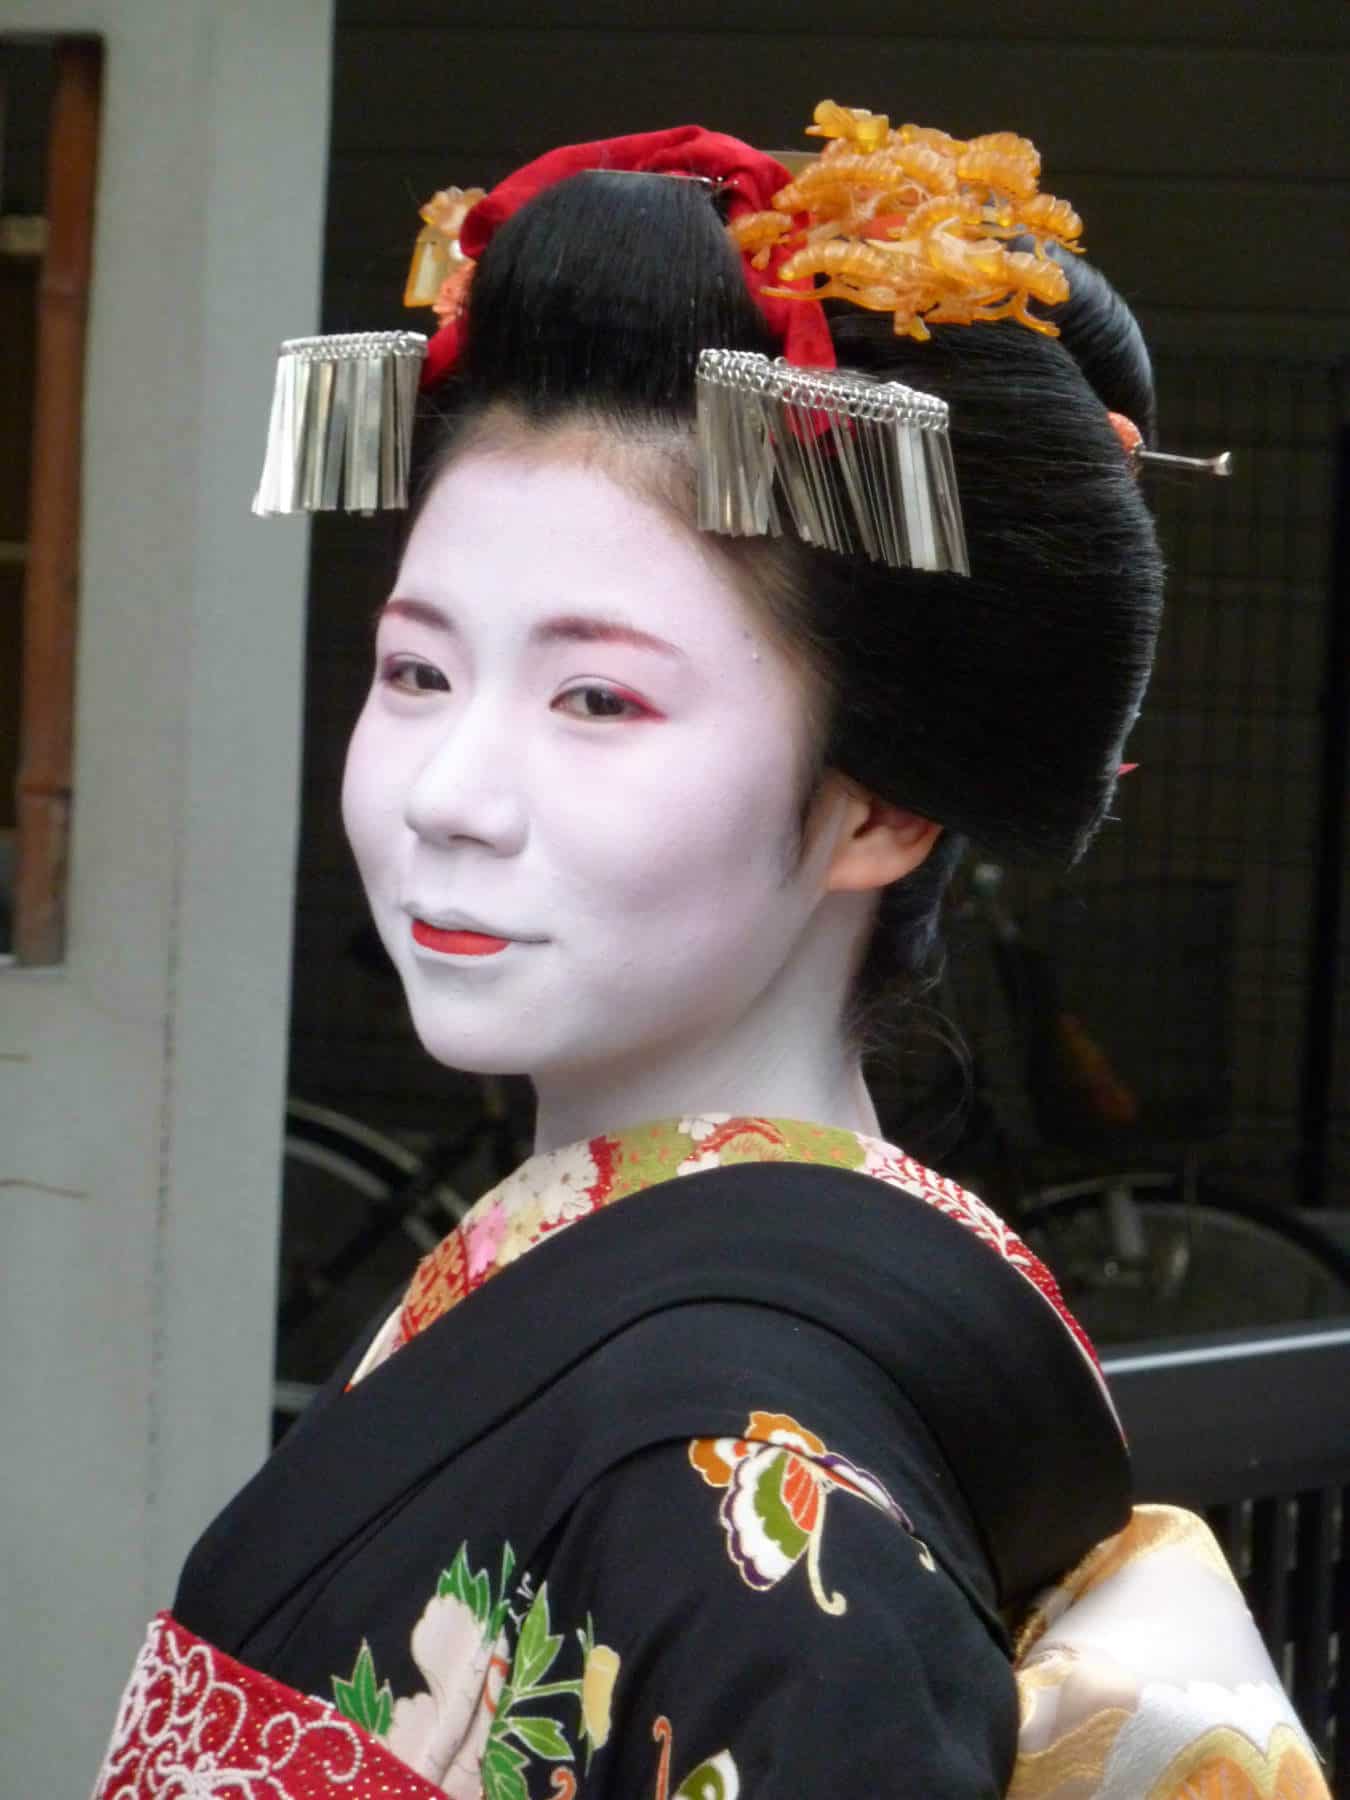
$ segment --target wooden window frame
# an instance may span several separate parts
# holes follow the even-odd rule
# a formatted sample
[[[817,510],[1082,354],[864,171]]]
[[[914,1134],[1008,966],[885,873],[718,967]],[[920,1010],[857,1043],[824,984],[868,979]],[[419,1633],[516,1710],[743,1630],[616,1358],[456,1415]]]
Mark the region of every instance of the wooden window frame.
[[[37,353],[26,564],[23,596],[20,730],[17,780],[13,960],[21,965],[52,965],[65,958],[66,896],[72,811],[76,633],[78,609],[84,371],[101,117],[103,48],[99,39],[64,35],[55,42],[55,85],[49,121],[46,193],[47,243],[38,285]]]

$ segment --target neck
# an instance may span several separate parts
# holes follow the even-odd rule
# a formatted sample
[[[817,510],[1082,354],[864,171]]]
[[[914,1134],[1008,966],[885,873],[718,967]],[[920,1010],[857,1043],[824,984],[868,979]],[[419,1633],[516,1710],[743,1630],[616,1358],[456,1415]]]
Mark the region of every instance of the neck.
[[[687,1068],[681,1081],[670,1068],[607,1085],[602,1101],[592,1094],[539,1087],[535,1150],[539,1153],[665,1117],[684,1117],[706,1113],[802,1119],[874,1136],[881,1135],[877,1116],[857,1059],[831,1070],[719,1068],[706,1060]]]
[[[653,1057],[534,1074],[537,1103],[535,1151],[546,1151],[656,1119],[708,1113],[801,1119],[879,1136],[878,1118],[862,1074],[860,1054],[846,1039],[840,1023],[842,1004],[822,1006],[822,996],[843,996],[855,958],[857,931],[851,908],[841,908],[833,929],[817,931],[769,990],[739,1019],[718,1018],[683,1042],[665,1042]]]

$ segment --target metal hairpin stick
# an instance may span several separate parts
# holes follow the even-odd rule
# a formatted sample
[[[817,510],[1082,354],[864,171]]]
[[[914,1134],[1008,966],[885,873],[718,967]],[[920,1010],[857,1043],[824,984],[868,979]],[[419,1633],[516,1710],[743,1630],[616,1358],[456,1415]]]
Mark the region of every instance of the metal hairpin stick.
[[[703,186],[711,192],[720,192],[730,184],[728,180],[695,173],[691,171],[669,170],[634,170],[609,168],[593,171],[610,175],[656,175],[666,178],[692,182]]]
[[[1179,468],[1226,478],[1231,475],[1231,453],[1227,451],[1209,458],[1191,457],[1139,448],[1133,453],[1140,462]]]

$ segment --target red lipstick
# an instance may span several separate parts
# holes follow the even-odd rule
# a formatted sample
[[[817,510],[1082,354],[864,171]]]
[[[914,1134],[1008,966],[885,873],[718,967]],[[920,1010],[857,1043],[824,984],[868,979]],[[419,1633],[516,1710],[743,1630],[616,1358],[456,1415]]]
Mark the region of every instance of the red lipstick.
[[[462,929],[439,929],[420,919],[413,919],[412,934],[415,941],[425,947],[447,954],[477,956],[493,955],[507,948],[511,940]]]

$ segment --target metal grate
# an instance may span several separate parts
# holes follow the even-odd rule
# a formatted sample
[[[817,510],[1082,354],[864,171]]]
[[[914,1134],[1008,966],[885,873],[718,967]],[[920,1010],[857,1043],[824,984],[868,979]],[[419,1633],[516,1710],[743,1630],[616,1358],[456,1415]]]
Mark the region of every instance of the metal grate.
[[[1109,1357],[1104,1366],[1129,1436],[1140,1498],[1171,1501],[1204,1512],[1239,1580],[1265,1642],[1303,1723],[1325,1759],[1333,1794],[1350,1787],[1350,1532],[1350,1329],[1350,1325]]]
[[[1239,1579],[1261,1634],[1299,1715],[1333,1773],[1350,1743],[1350,1488],[1333,1486],[1212,1506],[1205,1513]]]

